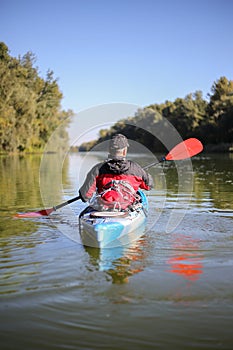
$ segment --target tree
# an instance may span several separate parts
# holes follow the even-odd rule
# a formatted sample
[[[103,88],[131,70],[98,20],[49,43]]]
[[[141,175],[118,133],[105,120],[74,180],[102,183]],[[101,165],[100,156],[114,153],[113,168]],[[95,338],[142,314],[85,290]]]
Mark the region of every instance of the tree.
[[[229,80],[225,77],[221,77],[220,79],[215,82],[212,86],[211,90],[212,94],[209,95],[210,99],[209,106],[208,105],[209,123],[213,126],[215,137],[215,143],[224,142],[233,142],[233,80]]]
[[[185,98],[176,98],[175,101],[166,101],[160,104],[152,104],[136,112],[134,117],[129,117],[116,123],[109,129],[101,130],[100,139],[95,141],[95,145],[100,141],[106,140],[116,133],[122,133],[129,138],[142,144],[152,151],[163,151],[163,146],[160,141],[168,140],[165,143],[172,147],[175,140],[172,136],[173,129],[168,127],[167,120],[173,125],[175,130],[181,135],[183,139],[191,137],[197,137],[202,141],[204,145],[224,143],[223,151],[229,149],[229,144],[233,143],[233,81],[229,80],[225,77],[221,77],[218,81],[214,82],[209,97],[209,102],[204,99],[201,91],[196,91],[185,96]],[[85,150],[88,150],[89,144],[85,144]]]
[[[68,120],[72,111],[65,112],[61,110],[61,102],[62,96],[57,81],[53,76],[53,72],[49,69],[45,80],[38,75],[38,70],[35,66],[36,58],[34,54],[30,52],[26,53],[22,58],[14,58],[9,55],[8,48],[4,43],[0,43],[0,152],[8,152],[27,151],[42,150],[49,138],[52,132],[63,122]],[[62,132],[63,137],[67,139],[67,134]],[[65,129],[66,123],[63,124]]]

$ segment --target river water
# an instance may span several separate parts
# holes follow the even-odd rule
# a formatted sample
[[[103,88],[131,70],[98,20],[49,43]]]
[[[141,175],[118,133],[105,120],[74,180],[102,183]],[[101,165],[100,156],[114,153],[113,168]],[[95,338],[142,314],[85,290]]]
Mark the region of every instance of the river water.
[[[52,349],[185,349],[233,349],[233,159],[232,155],[201,155],[192,159],[192,171],[186,171],[186,163],[180,163],[183,168],[183,178],[178,178],[176,166],[172,163],[149,169],[155,181],[155,187],[148,195],[150,209],[147,226],[143,236],[130,246],[117,248],[113,251],[82,247],[78,231],[77,215],[86,205],[80,201],[55,212],[48,217],[20,219],[13,218],[15,213],[38,210],[47,205],[55,205],[75,196],[88,169],[101,159],[102,155],[69,154],[63,163],[61,175],[48,176],[49,169],[41,167],[41,159],[39,155],[0,157],[0,195],[1,199],[0,218],[0,234],[1,302],[0,306],[1,330],[1,349],[33,350]],[[59,173],[57,156],[51,154],[48,159],[54,173]],[[180,220],[170,227],[168,223],[171,213]],[[180,183],[191,177],[188,188],[180,189]],[[139,157],[138,162],[144,165],[147,160]],[[192,186],[192,197],[190,193],[190,182]]]

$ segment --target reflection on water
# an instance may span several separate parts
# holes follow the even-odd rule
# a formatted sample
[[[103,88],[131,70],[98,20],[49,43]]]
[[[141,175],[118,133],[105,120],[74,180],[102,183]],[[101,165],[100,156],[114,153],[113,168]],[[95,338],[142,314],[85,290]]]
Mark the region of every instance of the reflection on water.
[[[54,197],[58,200],[61,200],[60,186],[61,187],[60,181],[61,173],[60,175],[58,165],[60,161],[60,156],[55,154],[51,154],[47,165],[41,170],[40,168],[42,157],[41,155],[9,156],[0,156],[0,190],[1,212],[5,211],[6,215],[13,212],[17,207],[17,211],[25,211],[32,208],[41,208],[44,204],[41,198],[41,187],[43,184],[43,191],[48,193],[48,197]],[[66,184],[70,183],[67,179],[68,161],[68,157],[63,165],[63,180]],[[50,169],[53,169],[53,173],[51,177]],[[52,202],[54,206],[56,203]],[[40,176],[40,171],[41,173],[41,179]]]
[[[167,263],[170,267],[169,272],[182,276],[185,279],[189,281],[197,281],[200,277],[203,272],[202,254],[200,251],[200,241],[189,236],[181,235],[176,234],[174,239],[172,241],[171,249],[175,250],[174,251],[174,256],[168,259]]]
[[[194,177],[193,200],[201,206],[207,205],[211,208],[226,209],[233,209],[233,159],[228,155],[224,154],[222,155],[202,156],[194,158],[192,162]],[[177,176],[175,164],[173,163],[169,163],[162,167],[163,171],[159,171],[159,169],[151,169],[150,172],[154,173],[156,188],[158,190],[164,190],[164,181],[160,180],[166,177],[166,187],[169,191],[168,196],[173,196],[178,190]]]
[[[190,350],[195,349],[233,349],[232,329],[233,315],[232,277],[233,221],[233,159],[227,155],[201,156],[193,159],[194,192],[190,203],[184,193],[179,197],[175,212],[185,212],[184,219],[173,232],[166,232],[165,228],[170,211],[177,199],[177,181],[176,170],[172,162],[150,170],[157,186],[149,195],[148,229],[145,235],[131,245],[112,249],[84,248],[80,243],[77,216],[86,205],[79,201],[52,214],[50,219],[45,217],[32,219],[14,219],[13,215],[18,212],[42,209],[44,205],[40,195],[39,177],[40,155],[21,157],[0,157],[0,196],[1,200],[0,217],[0,284],[1,302],[0,306],[1,344],[3,349],[29,350],[114,348],[123,350],[158,349]],[[59,184],[60,174],[56,175],[56,155],[49,158],[54,171],[51,179],[45,168],[43,181],[51,205],[55,205],[76,195],[85,174],[100,157],[75,154],[68,156],[63,169],[63,190]]]
[[[31,205],[38,205],[38,201],[41,205],[40,198],[40,192],[38,182],[38,174],[40,163],[41,157],[36,155],[32,156],[23,157],[19,156],[0,156],[0,191],[1,207],[1,211],[5,210],[5,214],[8,215],[9,211],[13,211],[15,207],[24,209]]]
[[[188,253],[184,253],[180,255],[179,255],[168,260],[168,264],[171,265],[171,269],[168,271],[182,276],[186,279],[190,281],[196,281],[203,272],[203,265],[201,262],[201,258],[196,254]]]
[[[138,273],[143,271],[146,264],[145,261],[148,255],[149,236],[144,236],[139,239],[130,245],[117,247],[118,248],[110,248],[100,249],[89,247],[85,247],[85,250],[90,257],[90,262],[97,270],[106,272],[111,278],[112,283],[129,283],[129,278]],[[170,267],[165,272],[176,274],[188,281],[192,281],[193,282],[198,280],[203,272],[204,266],[202,262],[203,254],[200,250],[200,243],[198,239],[194,239],[191,237],[176,233],[171,240],[170,253],[171,256],[167,259],[166,264]]]
[[[147,243],[147,237],[143,237],[131,243],[131,245],[124,246],[120,246],[115,248],[108,248],[100,249],[89,247],[85,247],[86,252],[90,255],[90,263],[94,266],[101,271],[106,271],[109,276],[111,277],[112,283],[126,283],[129,281],[129,277],[139,272],[143,271],[144,261],[146,254],[145,247]]]

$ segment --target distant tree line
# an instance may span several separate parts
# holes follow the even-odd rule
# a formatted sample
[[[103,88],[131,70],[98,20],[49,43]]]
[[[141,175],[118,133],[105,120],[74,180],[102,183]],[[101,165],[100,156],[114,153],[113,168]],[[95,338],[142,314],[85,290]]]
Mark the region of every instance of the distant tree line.
[[[57,81],[53,76],[53,71],[48,70],[45,80],[39,76],[38,68],[34,66],[36,59],[33,53],[29,52],[22,57],[16,58],[10,56],[7,45],[0,41],[0,153],[19,152],[33,152],[42,150],[54,130],[64,121],[68,121],[71,111],[62,111],[60,103],[63,96],[59,88]],[[60,138],[68,140],[68,135],[65,129],[60,131]]]
[[[153,136],[162,130],[166,133],[166,120],[168,120],[176,129],[183,139],[191,137],[195,137],[200,139],[209,151],[228,151],[233,145],[233,81],[229,80],[225,77],[221,77],[220,79],[213,83],[210,94],[208,94],[208,100],[204,99],[201,91],[197,91],[189,94],[184,98],[177,98],[174,102],[168,101],[161,104],[153,104],[139,110],[133,117],[129,117],[116,123],[109,129],[100,130],[98,140],[85,143],[78,147],[78,151],[87,151],[94,147],[96,147],[116,133],[122,133],[130,139],[137,141],[153,151],[164,151],[164,146]],[[159,126],[163,124],[162,128]]]
[[[62,94],[51,70],[48,71],[45,79],[41,77],[35,64],[36,59],[33,53],[29,52],[22,57],[15,58],[10,56],[8,48],[4,43],[0,41],[0,153],[17,152],[29,152],[42,151],[54,130],[61,124],[65,127],[59,129],[58,141],[67,142],[68,134],[66,130],[72,111],[62,111],[61,106]],[[161,104],[152,104],[138,111],[135,115],[119,121],[109,129],[104,129],[100,131],[98,140],[82,144],[77,150],[82,151],[87,151],[108,139],[115,133],[123,133],[130,139],[137,141],[153,151],[163,150],[163,144],[152,135],[157,135],[159,128],[166,133],[166,129],[164,120],[168,120],[184,139],[190,137],[197,137],[211,150],[227,150],[232,149],[233,137],[233,81],[221,76],[220,79],[213,83],[210,94],[205,100],[200,90],[189,94],[184,98],[177,98],[174,102],[166,101]],[[162,123],[163,128],[159,127]]]

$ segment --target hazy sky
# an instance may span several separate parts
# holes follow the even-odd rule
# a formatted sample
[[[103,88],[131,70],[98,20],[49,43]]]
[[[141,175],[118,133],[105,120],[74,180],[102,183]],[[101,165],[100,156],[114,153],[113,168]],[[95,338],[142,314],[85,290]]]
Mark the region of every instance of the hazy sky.
[[[48,69],[52,69],[64,95],[62,106],[65,109],[71,108],[76,112],[96,105],[115,102],[126,103],[143,106],[175,99],[200,89],[206,96],[215,80],[224,75],[229,79],[233,79],[233,1],[229,0],[198,0],[194,1],[182,0],[70,0],[63,1],[43,0],[38,1],[26,0],[0,0],[0,40],[6,43],[12,56],[22,55],[31,50],[36,56],[40,74],[44,77]]]

